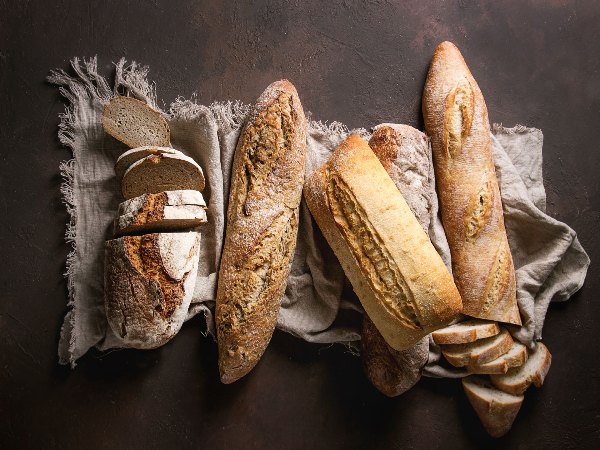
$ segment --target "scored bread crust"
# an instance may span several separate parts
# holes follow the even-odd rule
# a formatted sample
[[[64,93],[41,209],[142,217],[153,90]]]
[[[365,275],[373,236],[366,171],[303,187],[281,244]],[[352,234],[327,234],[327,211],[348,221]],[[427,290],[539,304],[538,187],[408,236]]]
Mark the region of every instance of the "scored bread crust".
[[[188,230],[207,222],[206,207],[201,193],[197,191],[185,190],[169,191],[153,194],[145,194],[121,203],[119,207],[119,215],[114,222],[114,236],[118,237],[125,234]]]
[[[156,193],[175,190],[192,190],[203,191],[205,186],[205,179],[201,167],[191,158],[182,154],[176,154],[160,153],[147,156],[133,163],[124,174],[121,182],[122,192],[125,199],[130,199],[148,193]]]
[[[311,175],[305,184],[304,193],[308,207],[342,266],[365,310],[388,344],[396,350],[406,350],[431,331],[448,324],[461,310],[460,296],[446,267],[399,191],[367,143],[358,135],[352,134],[336,148],[329,161]]]
[[[431,138],[443,224],[451,251],[453,274],[463,301],[463,313],[475,317],[521,325],[521,320],[516,300],[515,272],[505,229],[500,192],[496,176],[491,148],[489,120],[484,98],[477,84],[458,49],[451,42],[443,42],[436,49],[431,62],[423,95],[423,113],[426,130]]]
[[[487,432],[493,437],[497,438],[503,436],[510,430],[524,399],[523,395],[511,395],[494,388],[489,382],[479,377],[472,376],[461,379],[464,391],[469,401],[474,409]]]
[[[473,320],[467,320],[433,332],[432,337],[436,344],[461,344],[471,342],[496,335],[500,332],[500,328],[496,322],[486,322],[477,319]]]
[[[121,96],[116,96],[104,105],[102,116],[102,124],[104,129],[108,134],[132,148],[143,146],[153,146],[168,147],[170,142],[170,131],[168,123],[161,113],[155,110],[144,102],[131,97]]]
[[[106,241],[105,246],[105,306],[108,322],[113,331],[127,346],[143,349],[156,348],[168,342],[180,329],[187,315],[196,282],[199,256],[200,232],[188,232],[186,233],[155,233],[138,236],[126,236]]]
[[[246,122],[239,137],[234,157],[227,218],[227,226],[219,273],[215,315],[221,382],[230,384],[245,375],[257,364],[268,344],[274,331],[281,301],[285,290],[296,243],[299,207],[301,198],[306,154],[306,121],[300,100],[294,86],[287,79],[273,83],[261,94]]]
[[[538,388],[542,386],[551,365],[552,356],[548,349],[542,342],[538,342],[534,351],[529,356],[526,362],[521,366],[510,369],[506,374],[500,375],[490,375],[491,381],[499,390],[516,395],[522,395],[532,383]]]
[[[128,168],[136,162],[144,158],[153,154],[168,154],[183,155],[183,153],[175,149],[168,147],[144,146],[131,149],[120,155],[115,164],[114,169],[117,179],[120,183]]]

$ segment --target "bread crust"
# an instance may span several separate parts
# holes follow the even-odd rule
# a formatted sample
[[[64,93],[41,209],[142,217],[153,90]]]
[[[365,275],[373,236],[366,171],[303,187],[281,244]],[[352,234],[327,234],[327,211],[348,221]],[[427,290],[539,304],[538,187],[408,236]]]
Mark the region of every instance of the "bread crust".
[[[340,144],[326,164],[312,174],[305,185],[304,192],[307,205],[337,257],[367,313],[389,345],[399,351],[406,350],[431,331],[448,324],[461,310],[460,296],[444,264],[404,199],[367,143],[357,135],[353,134]]]
[[[463,301],[463,313],[475,317],[520,325],[521,320],[516,300],[515,272],[506,234],[500,194],[491,150],[490,131],[487,109],[481,92],[458,49],[451,42],[443,42],[435,50],[428,73],[423,96],[423,115],[427,132],[431,138],[441,210],[442,220],[451,251],[454,277]]]
[[[114,333],[128,346],[143,349],[155,348],[165,344],[177,333],[185,320],[192,297],[196,279],[199,254],[200,233],[190,232],[188,233],[155,233],[138,236],[127,236],[106,241],[105,246],[105,305],[108,322]]]
[[[245,375],[256,365],[267,347],[275,328],[281,300],[284,293],[295,248],[298,225],[298,215],[303,183],[306,152],[306,121],[300,100],[294,86],[287,79],[271,83],[258,99],[240,134],[234,157],[227,218],[227,226],[219,274],[215,316],[219,351],[219,368],[222,383],[231,383]]]

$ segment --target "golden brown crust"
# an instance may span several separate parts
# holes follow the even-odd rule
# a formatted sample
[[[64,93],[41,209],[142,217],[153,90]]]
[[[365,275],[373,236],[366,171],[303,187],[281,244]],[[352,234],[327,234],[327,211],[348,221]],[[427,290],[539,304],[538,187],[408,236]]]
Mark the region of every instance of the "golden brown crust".
[[[520,325],[521,321],[516,300],[515,273],[505,230],[500,193],[491,152],[490,131],[486,105],[480,90],[457,48],[449,42],[444,42],[437,47],[431,62],[423,96],[423,112],[426,129],[431,139],[443,224],[452,254],[453,274],[463,300],[463,313],[475,317]]]
[[[350,280],[365,310],[390,346],[397,350],[406,350],[431,331],[449,323],[461,309],[460,297],[445,266],[400,193],[367,143],[357,135],[351,135],[336,149],[328,162],[310,176],[305,185],[304,195],[311,212]],[[349,202],[347,208],[338,208],[335,202]]]
[[[222,383],[231,383],[248,373],[256,364],[266,349],[275,327],[281,299],[284,292],[295,248],[298,225],[298,211],[302,192],[306,147],[306,122],[301,104],[294,86],[285,79],[271,84],[259,98],[240,135],[234,158],[227,216],[228,222],[219,275],[216,309],[217,338],[219,349],[219,365]]]

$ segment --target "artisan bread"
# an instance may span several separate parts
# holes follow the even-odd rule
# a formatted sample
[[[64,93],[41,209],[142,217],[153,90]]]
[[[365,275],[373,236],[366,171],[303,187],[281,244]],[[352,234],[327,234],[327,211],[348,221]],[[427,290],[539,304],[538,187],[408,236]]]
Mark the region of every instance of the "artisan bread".
[[[115,164],[114,169],[118,181],[121,182],[122,178],[129,167],[139,160],[151,155],[162,154],[167,154],[184,155],[181,152],[172,148],[166,147],[145,146],[131,149],[123,153],[117,160]]]
[[[497,335],[501,331],[497,323],[478,319],[472,319],[457,323],[433,332],[432,337],[435,343],[440,344],[460,344],[473,342],[477,340]]]
[[[148,193],[156,193],[173,190],[193,190],[202,191],[205,186],[205,180],[201,167],[191,158],[184,155],[162,153],[150,155],[136,162],[128,168],[123,176],[121,185],[124,198],[128,199]]]
[[[451,251],[454,278],[463,300],[463,313],[475,317],[520,325],[521,320],[516,300],[515,273],[504,224],[501,199],[491,151],[490,130],[486,106],[481,92],[458,49],[452,43],[444,42],[437,47],[433,56],[426,81],[423,97],[423,113],[426,130],[431,139],[443,224]]]
[[[273,83],[262,93],[244,125],[235,150],[227,215],[227,226],[219,273],[215,313],[221,382],[231,383],[248,373],[257,363],[266,349],[275,328],[281,300],[284,293],[295,248],[298,226],[298,215],[303,183],[306,152],[306,120],[296,89],[288,80]]]
[[[502,329],[500,333],[494,336],[478,340],[467,344],[456,344],[444,345],[441,347],[442,353],[449,363],[456,367],[480,365],[493,360],[508,352],[512,346],[513,341],[509,333],[506,329]]]
[[[523,395],[512,395],[499,390],[495,388],[487,381],[479,377],[471,376],[462,379],[462,383],[464,391],[469,401],[474,409],[487,432],[493,437],[497,438],[503,436],[510,430],[524,399]]]
[[[114,236],[118,237],[126,234],[177,231],[181,231],[199,226],[207,221],[205,202],[200,191],[180,190],[178,191],[168,191],[155,194],[144,194],[122,203],[119,208],[120,214],[114,221]]]
[[[168,147],[170,142],[170,130],[167,122],[160,112],[153,109],[144,102],[131,97],[117,96],[104,105],[102,116],[102,124],[105,131],[116,139],[131,147],[151,146]]]
[[[500,375],[491,375],[490,377],[492,382],[498,389],[514,395],[520,395],[524,393],[532,383],[538,388],[542,386],[551,364],[552,357],[546,346],[542,343],[538,342],[534,351],[530,353],[528,359],[522,366],[510,369],[506,374]]]
[[[508,352],[493,360],[486,363],[480,364],[470,365],[468,369],[470,373],[479,374],[503,374],[513,367],[520,367],[527,361],[528,357],[527,348],[522,344],[516,341],[515,341]]]
[[[385,123],[375,127],[369,145],[402,195],[424,231],[427,232],[431,220],[432,196],[436,195],[432,182],[432,173],[431,154],[428,137],[411,126]],[[369,317],[364,314],[361,333],[361,357],[364,371],[367,377],[378,390],[389,397],[397,396],[405,392],[417,383],[421,376],[421,371],[428,359],[429,341],[426,336],[407,350],[397,351],[388,345]]]
[[[327,163],[309,177],[304,188],[305,199],[312,214],[340,262],[366,312],[389,345],[399,351],[408,349],[430,332],[448,324],[461,310],[460,296],[446,267],[399,191],[367,143],[356,134],[352,134],[338,146]]]
[[[113,331],[127,346],[143,349],[155,348],[166,343],[178,332],[186,317],[193,294],[197,273],[200,239],[200,233],[194,231],[179,233],[156,233],[137,236],[126,236],[106,241],[105,246],[105,305],[108,322]]]

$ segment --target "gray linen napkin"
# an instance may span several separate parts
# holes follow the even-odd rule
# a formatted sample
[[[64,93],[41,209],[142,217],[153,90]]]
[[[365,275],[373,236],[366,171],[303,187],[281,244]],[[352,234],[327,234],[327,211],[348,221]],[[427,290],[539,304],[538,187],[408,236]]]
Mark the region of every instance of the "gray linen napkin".
[[[97,71],[97,59],[81,60],[74,58],[72,64],[75,74],[71,76],[60,70],[52,72],[48,79],[59,86],[68,103],[65,113],[61,117],[59,136],[61,142],[72,150],[74,158],[61,164],[60,169],[65,179],[61,190],[71,218],[67,226],[66,239],[74,247],[67,260],[69,308],[62,327],[58,351],[60,363],[74,365],[94,345],[101,350],[124,347],[107,325],[103,299],[103,244],[110,236],[111,224],[121,200],[113,169],[115,158],[126,148],[103,132],[100,122],[102,105],[116,94],[135,96],[158,109],[154,85],[147,80],[148,69],[133,63],[127,66],[123,59],[116,64],[116,75],[113,89]],[[500,182],[509,239],[517,271],[518,300],[525,326],[511,330],[516,338],[529,345],[540,338],[545,314],[550,301],[564,301],[583,285],[589,260],[572,229],[543,213],[545,201],[541,169],[542,132],[538,130],[522,127],[507,129],[498,126],[493,129],[494,155]],[[209,223],[202,228],[203,242],[197,283],[188,319],[202,312],[206,319],[205,334],[214,332],[213,312],[216,287],[216,276],[223,239],[225,214],[232,158],[240,128],[250,107],[236,102],[218,102],[206,107],[180,97],[164,113],[171,127],[173,146],[197,160],[207,175],[208,184],[204,194],[207,200]],[[323,343],[343,343],[355,349],[360,336],[357,320],[342,320],[343,310],[359,318],[363,310],[346,285],[343,271],[302,201],[298,242],[289,280],[278,321],[278,328],[310,342]],[[329,124],[311,121],[309,125],[307,174],[323,163],[331,152],[351,131],[337,122]],[[432,376],[463,376],[439,362],[439,350],[431,342],[429,361],[423,374]],[[435,216],[430,227],[430,237],[448,264],[449,256],[439,217]],[[369,137],[363,129],[353,131]]]

